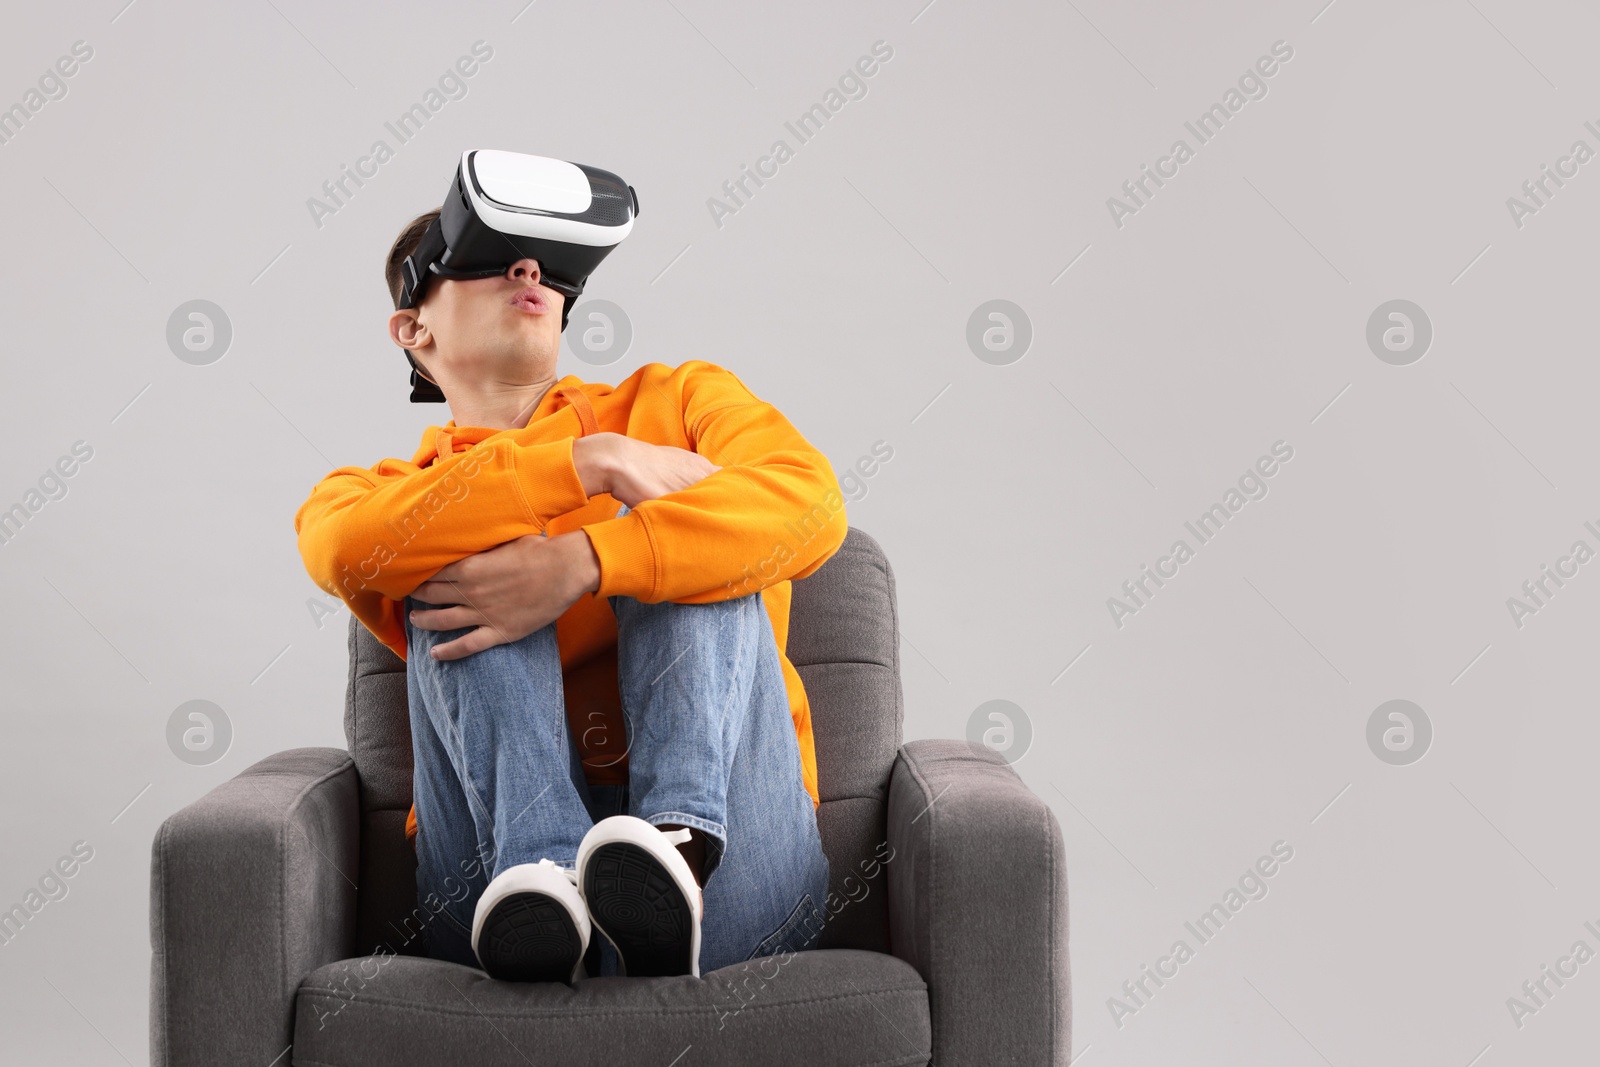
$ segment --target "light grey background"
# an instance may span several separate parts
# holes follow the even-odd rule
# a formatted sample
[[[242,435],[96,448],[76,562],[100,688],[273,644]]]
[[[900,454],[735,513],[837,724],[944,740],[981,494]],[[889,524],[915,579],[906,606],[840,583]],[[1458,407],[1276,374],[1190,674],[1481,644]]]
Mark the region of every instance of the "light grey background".
[[[955,0],[757,6],[694,0],[376,5],[115,1],[11,10],[0,43],[0,104],[9,105],[79,39],[95,54],[0,152],[6,205],[3,508],[17,502],[78,439],[95,454],[0,553],[3,598],[0,905],[9,908],[79,839],[95,856],[0,954],[0,1055],[8,1064],[145,1062],[150,840],[163,818],[258,759],[289,746],[340,745],[347,614],[316,622],[291,516],[332,467],[409,456],[444,407],[408,405],[405,360],[386,338],[381,260],[400,225],[440,200],[463,147],[525,150],[614,169],[640,192],[636,231],[591,279],[588,295],[626,308],[635,340],[618,363],[594,368],[563,354],[560,372],[614,382],[647,361],[722,363],[783,411],[841,472],[883,440],[895,451],[847,513],[893,560],[902,610],[907,738],[964,736],[979,704],[1004,698],[1024,710],[1033,739],[1014,767],[1062,820],[1070,859],[1075,1050],[1083,1064],[1543,1064],[1593,1055],[1600,963],[1591,961],[1519,1029],[1505,1002],[1600,922],[1593,658],[1600,562],[1591,562],[1519,629],[1505,602],[1600,521],[1593,429],[1596,160],[1518,228],[1505,201],[1600,123],[1595,10],[1577,2],[979,3]],[[1116,627],[1106,604],[1279,439],[1295,456],[1137,615]],[[305,205],[480,38],[494,57],[320,229]],[[1139,213],[1114,226],[1107,204],[1279,40],[1294,57]],[[879,39],[894,57],[720,229],[706,201],[759,157]],[[190,299],[214,300],[232,320],[232,348],[209,367],[180,362],[164,342],[168,314]],[[1393,298],[1416,302],[1435,328],[1426,357],[1402,368],[1378,360],[1364,341],[1368,315]],[[1367,717],[1388,699],[1414,700],[1434,725],[1425,759],[1395,767],[1367,749]],[[1035,338],[1020,361],[991,366],[966,347],[967,318],[992,298],[1024,308]],[[225,709],[234,737],[220,761],[193,767],[167,748],[168,716],[202,698]],[[1295,854],[1209,945],[1184,930],[1280,839]],[[1196,956],[1119,1028],[1106,1002],[1182,937]]]

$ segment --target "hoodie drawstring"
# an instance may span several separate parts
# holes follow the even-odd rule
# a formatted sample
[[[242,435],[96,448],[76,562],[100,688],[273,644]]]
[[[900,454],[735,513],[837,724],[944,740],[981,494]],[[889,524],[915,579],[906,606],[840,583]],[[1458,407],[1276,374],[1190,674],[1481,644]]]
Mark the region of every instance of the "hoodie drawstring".
[[[557,394],[564,397],[573,408],[578,417],[583,437],[598,433],[598,424],[590,400],[582,390],[576,387],[562,387]]]

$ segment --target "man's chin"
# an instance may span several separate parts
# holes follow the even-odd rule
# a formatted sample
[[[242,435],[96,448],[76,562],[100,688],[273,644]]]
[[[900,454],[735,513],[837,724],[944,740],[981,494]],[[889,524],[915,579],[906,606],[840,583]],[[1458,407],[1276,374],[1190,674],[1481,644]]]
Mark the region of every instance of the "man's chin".
[[[549,338],[542,334],[516,338],[502,350],[500,365],[509,371],[515,368],[514,372],[508,375],[508,380],[520,380],[537,381],[547,376],[555,367],[559,352],[559,334]]]
[[[561,334],[561,312],[557,309],[538,315],[519,313],[522,320],[515,331],[519,338],[526,339],[547,348],[554,348],[559,342]]]

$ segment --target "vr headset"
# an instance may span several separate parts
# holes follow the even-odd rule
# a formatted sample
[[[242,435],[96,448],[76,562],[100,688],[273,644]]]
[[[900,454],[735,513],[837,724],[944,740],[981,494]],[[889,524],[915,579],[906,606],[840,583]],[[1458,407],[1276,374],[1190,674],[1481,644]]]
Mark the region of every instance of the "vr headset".
[[[402,291],[395,310],[417,307],[433,278],[466,279],[502,276],[517,259],[534,258],[540,266],[540,283],[563,294],[562,331],[566,328],[570,312],[594,268],[628,235],[639,212],[637,193],[616,174],[597,168],[535,155],[483,149],[464,152],[439,216],[426,230],[418,246],[402,265]],[[412,403],[445,402],[443,392],[420,374],[416,360],[406,351],[411,367]]]

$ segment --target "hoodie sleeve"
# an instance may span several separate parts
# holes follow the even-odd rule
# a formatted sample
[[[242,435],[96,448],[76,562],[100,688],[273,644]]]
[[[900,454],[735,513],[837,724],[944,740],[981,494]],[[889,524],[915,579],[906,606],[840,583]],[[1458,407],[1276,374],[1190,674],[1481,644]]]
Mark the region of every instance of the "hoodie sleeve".
[[[544,528],[551,519],[583,506],[588,500],[572,460],[573,439],[527,446],[508,434],[446,457],[425,468],[402,460],[386,459],[371,468],[341,467],[323,478],[294,516],[299,549],[308,572],[318,586],[345,601],[363,622],[378,616],[378,599],[401,600],[448,563]]]
[[[813,447],[775,407],[755,397],[732,372],[699,360],[686,362],[661,381],[645,383],[676,401],[689,447],[723,468],[686,489],[641,502],[625,515],[583,527],[593,543],[602,571],[596,596],[625,595],[647,602],[708,603],[745,595],[778,582],[807,576],[823,564],[842,545],[848,525],[843,496],[827,457]]]

